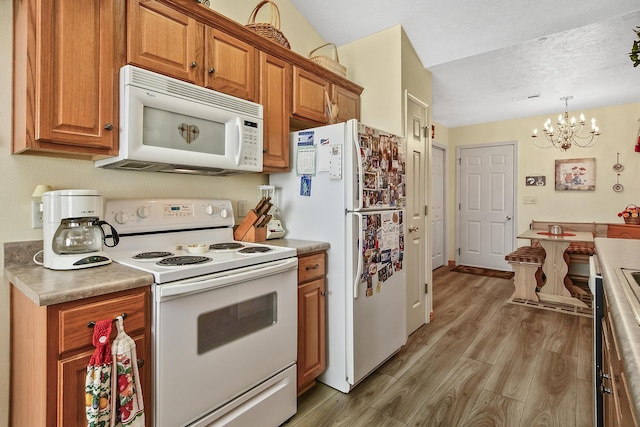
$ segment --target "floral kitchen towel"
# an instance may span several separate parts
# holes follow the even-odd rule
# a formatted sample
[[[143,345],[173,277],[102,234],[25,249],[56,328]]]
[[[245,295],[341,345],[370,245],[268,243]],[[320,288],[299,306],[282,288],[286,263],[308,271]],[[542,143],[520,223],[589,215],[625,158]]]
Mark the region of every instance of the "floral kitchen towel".
[[[112,344],[112,352],[116,370],[112,378],[113,399],[112,403],[111,422],[111,427],[144,427],[145,423],[144,406],[137,361],[135,342],[124,332],[122,316],[117,316],[116,321],[118,334]]]
[[[85,398],[87,425],[89,427],[108,427],[110,424],[110,406],[112,366],[111,350],[109,340],[112,328],[112,319],[95,322],[92,344],[96,347],[87,367],[87,372],[85,386]]]

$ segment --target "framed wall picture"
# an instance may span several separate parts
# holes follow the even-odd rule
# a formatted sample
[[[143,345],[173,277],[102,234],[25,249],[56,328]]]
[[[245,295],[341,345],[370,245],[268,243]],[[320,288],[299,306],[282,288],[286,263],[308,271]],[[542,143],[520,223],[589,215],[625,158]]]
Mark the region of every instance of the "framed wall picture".
[[[555,190],[567,190],[590,191],[595,190],[595,181],[596,177],[595,170],[595,158],[580,158],[578,159],[571,159],[555,160]]]

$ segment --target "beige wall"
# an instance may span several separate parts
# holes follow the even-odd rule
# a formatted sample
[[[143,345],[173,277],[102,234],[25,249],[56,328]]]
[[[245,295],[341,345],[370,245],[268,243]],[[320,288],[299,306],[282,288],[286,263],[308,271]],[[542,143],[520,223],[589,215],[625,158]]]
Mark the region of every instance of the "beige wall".
[[[402,120],[402,86],[401,27],[398,25],[340,47],[339,48],[340,60],[347,68],[347,77],[365,88],[361,96],[361,121],[366,124],[394,134],[402,135],[404,127]],[[380,108],[381,105],[388,108]]]
[[[582,111],[589,121],[591,117],[595,117],[602,132],[598,143],[592,148],[571,147],[566,153],[554,148],[541,149],[535,146],[530,138],[533,128],[541,129],[548,116],[531,117],[449,129],[441,133],[438,127],[436,131],[436,141],[440,142],[439,135],[443,134],[449,138],[448,187],[448,228],[449,260],[455,260],[456,148],[460,146],[515,141],[517,146],[517,233],[525,231],[532,220],[619,223],[623,222],[617,215],[628,203],[640,204],[640,153],[635,153],[634,148],[640,123],[640,103],[630,104]],[[555,159],[596,158],[596,191],[555,191]],[[612,168],[616,161],[616,153],[620,153],[620,162],[625,166],[619,180],[624,186],[623,192],[614,192],[612,188],[616,181],[617,175]],[[529,175],[546,175],[547,185],[539,187],[525,186],[525,177]],[[537,204],[523,204],[524,196],[537,198]],[[569,110],[569,114],[578,116],[582,112]],[[556,113],[550,116],[553,120],[557,117]]]
[[[51,185],[55,189],[88,188],[101,190],[106,198],[127,197],[221,197],[233,200],[246,199],[251,204],[256,202],[258,197],[257,186],[266,182],[266,176],[258,175],[224,178],[173,175],[96,169],[91,161],[52,159],[22,155],[11,155],[11,125],[12,1],[0,1],[0,108],[0,181],[2,185],[0,189],[2,208],[0,212],[0,268],[4,268],[3,242],[11,241],[42,240],[42,229],[31,229],[30,222],[31,193],[36,185],[42,183]],[[288,0],[278,0],[282,23],[282,30],[291,43],[293,50],[304,56],[311,50],[325,42],[298,12]],[[9,376],[9,285],[3,278],[0,287],[0,427],[8,426]],[[212,0],[212,8],[243,24],[246,23],[253,7],[258,3],[254,0],[227,1]],[[263,10],[258,21],[262,19],[268,19],[268,10]]]

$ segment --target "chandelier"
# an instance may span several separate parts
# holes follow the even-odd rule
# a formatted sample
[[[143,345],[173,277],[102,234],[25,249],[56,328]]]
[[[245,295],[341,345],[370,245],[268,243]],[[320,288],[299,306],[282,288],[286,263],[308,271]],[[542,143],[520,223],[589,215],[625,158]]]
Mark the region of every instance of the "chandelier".
[[[573,145],[584,148],[590,147],[596,143],[600,134],[599,128],[596,125],[595,117],[591,121],[591,130],[583,136],[580,134],[585,126],[585,117],[581,113],[578,122],[573,116],[569,120],[568,109],[568,100],[574,98],[571,96],[566,96],[561,98],[565,103],[565,110],[564,115],[558,115],[557,128],[551,125],[551,119],[546,120],[543,131],[546,138],[550,145],[540,145],[537,143],[538,129],[534,129],[532,136],[533,141],[538,147],[543,148],[555,147],[562,151],[566,151]]]

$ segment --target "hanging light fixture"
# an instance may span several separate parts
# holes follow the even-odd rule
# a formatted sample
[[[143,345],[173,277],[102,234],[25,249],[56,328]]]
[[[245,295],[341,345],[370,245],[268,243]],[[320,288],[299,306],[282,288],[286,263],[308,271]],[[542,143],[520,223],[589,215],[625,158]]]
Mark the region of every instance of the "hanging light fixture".
[[[539,145],[537,142],[538,132],[537,128],[533,130],[532,138],[537,147],[544,148],[554,147],[566,152],[572,145],[584,148],[590,147],[596,143],[600,134],[599,128],[596,125],[595,117],[591,121],[591,131],[583,136],[580,136],[586,122],[583,114],[581,114],[577,122],[574,116],[569,119],[568,110],[568,100],[574,98],[571,96],[566,96],[561,98],[565,103],[565,110],[564,115],[558,115],[557,128],[554,128],[551,124],[551,118],[545,122],[543,131],[546,138],[550,145]]]

